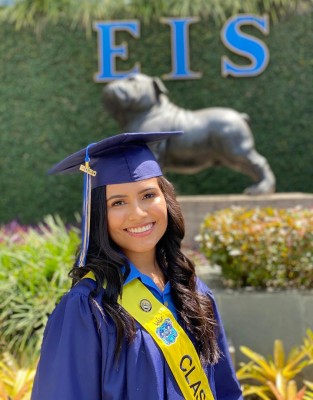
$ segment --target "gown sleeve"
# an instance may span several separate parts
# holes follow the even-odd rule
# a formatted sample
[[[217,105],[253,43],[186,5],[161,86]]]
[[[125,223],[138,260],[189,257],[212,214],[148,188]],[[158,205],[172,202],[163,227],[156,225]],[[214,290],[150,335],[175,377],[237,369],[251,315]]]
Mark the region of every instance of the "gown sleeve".
[[[216,396],[217,400],[243,400],[242,392],[238,381],[236,375],[228,348],[228,345],[222,321],[215,301],[212,295],[209,295],[213,301],[214,310],[218,325],[219,332],[218,341],[219,348],[221,352],[221,357],[218,363],[214,367],[214,378],[215,382]]]
[[[96,325],[87,295],[76,291],[71,291],[63,298],[49,318],[45,331],[42,346],[40,359],[37,370],[33,388],[31,400],[54,400],[58,399],[75,400],[101,400],[101,351],[100,340]]]

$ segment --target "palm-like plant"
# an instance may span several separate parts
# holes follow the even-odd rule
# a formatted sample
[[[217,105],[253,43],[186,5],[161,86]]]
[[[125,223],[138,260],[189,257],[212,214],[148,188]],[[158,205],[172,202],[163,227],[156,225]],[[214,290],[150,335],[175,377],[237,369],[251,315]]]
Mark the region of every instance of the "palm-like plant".
[[[304,395],[303,400],[312,400],[313,398],[313,383],[308,381],[304,380],[304,383],[309,390],[310,391],[307,391]]]
[[[2,355],[2,359],[0,361],[0,400],[29,400],[31,396],[31,392],[34,378],[35,374],[35,365],[26,368],[22,368],[17,362],[11,354],[6,352]]]
[[[112,17],[124,4],[124,0],[82,0],[78,1],[74,0],[21,0],[13,3],[13,6],[5,7],[1,10],[0,17],[4,20],[13,23],[18,30],[22,28],[29,27],[33,28],[39,34],[48,23],[54,24],[64,20],[71,23],[72,27],[80,25],[86,28],[89,35],[91,31],[93,21],[102,18]]]
[[[310,360],[310,364],[313,364],[313,331],[311,330],[307,330],[307,335],[304,339],[304,342],[303,346]]]
[[[8,235],[0,237],[0,335],[1,339],[0,350],[10,350],[21,362],[36,358],[39,352],[43,332],[48,316],[54,308],[56,303],[70,286],[70,281],[68,273],[73,264],[75,251],[79,241],[79,233],[72,227],[69,231],[64,225],[60,218],[47,217],[44,224],[40,225],[37,229],[31,229],[21,235],[17,241]]]
[[[81,25],[86,29],[88,34],[91,34],[93,20],[101,19],[124,18],[140,18],[146,22],[163,17],[172,16],[176,17],[197,16],[205,19],[210,18],[219,23],[229,16],[239,12],[260,13],[268,12],[274,20],[281,15],[312,7],[313,0],[250,0],[245,2],[238,0],[163,0],[159,1],[139,0],[37,0],[21,0],[15,2],[12,6],[4,7],[1,14],[4,20],[14,23],[17,28],[31,27],[38,31],[42,30],[47,22],[55,23],[65,18],[72,26]]]
[[[304,344],[303,346],[308,356],[310,361],[309,362],[310,365],[313,365],[313,331],[308,329],[307,334],[307,335],[304,340]],[[304,383],[309,390],[310,391],[306,392],[303,399],[306,400],[313,400],[313,382],[310,382],[305,380]]]
[[[274,341],[274,348],[273,357],[267,360],[261,355],[244,346],[239,349],[252,361],[242,365],[237,374],[239,380],[247,380],[250,382],[243,384],[243,396],[256,395],[265,400],[270,400],[274,399],[281,400],[299,400],[303,399],[307,400],[312,399],[313,394],[312,387],[312,383],[305,381],[303,387],[298,391],[296,383],[294,379],[306,367],[312,363],[307,353],[313,350],[313,341],[310,342],[313,332],[308,330],[308,338],[305,338],[303,346],[293,348],[286,359],[282,341],[278,340]]]

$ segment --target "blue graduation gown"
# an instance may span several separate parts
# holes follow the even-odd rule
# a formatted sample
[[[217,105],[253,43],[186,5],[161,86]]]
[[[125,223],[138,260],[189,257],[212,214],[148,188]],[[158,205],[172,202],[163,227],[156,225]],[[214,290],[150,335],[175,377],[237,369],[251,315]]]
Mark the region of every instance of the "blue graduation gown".
[[[95,286],[95,282],[89,279],[85,279],[80,282],[65,295],[49,318],[44,335],[40,359],[36,374],[31,400],[38,400],[182,400],[183,396],[161,352],[149,334],[138,324],[136,338],[129,346],[124,343],[118,362],[114,362],[115,332],[114,324],[110,318],[104,315],[98,304],[89,302],[88,295]],[[231,363],[225,336],[220,317],[212,294],[206,285],[198,279],[197,283],[198,291],[206,294],[212,299],[216,317],[220,326],[220,331],[218,342],[223,355],[216,366],[207,366],[206,370],[213,396],[218,400],[237,400],[242,399],[242,394]]]

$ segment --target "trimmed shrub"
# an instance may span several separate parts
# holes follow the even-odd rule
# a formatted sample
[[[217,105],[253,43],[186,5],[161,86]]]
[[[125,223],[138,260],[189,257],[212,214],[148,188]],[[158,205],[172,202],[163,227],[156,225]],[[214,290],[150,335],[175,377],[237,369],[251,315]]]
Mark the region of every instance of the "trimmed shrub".
[[[254,209],[248,209],[241,207],[234,207],[209,214],[205,219],[198,238],[201,244],[201,250],[211,262],[220,265],[227,285],[235,287],[244,287],[249,286],[265,288],[269,287],[278,288],[313,288],[313,210],[297,208],[289,209],[258,208]]]

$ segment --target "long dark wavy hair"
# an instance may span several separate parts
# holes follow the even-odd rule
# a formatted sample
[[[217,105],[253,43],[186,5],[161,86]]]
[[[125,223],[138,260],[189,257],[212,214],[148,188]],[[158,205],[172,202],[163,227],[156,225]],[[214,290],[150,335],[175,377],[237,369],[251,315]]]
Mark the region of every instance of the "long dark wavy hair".
[[[172,184],[162,176],[157,179],[159,186],[166,200],[168,216],[168,225],[165,233],[157,245],[156,256],[158,264],[171,284],[171,292],[174,304],[183,325],[193,336],[196,349],[203,363],[215,364],[220,356],[216,338],[218,329],[215,318],[211,300],[208,296],[196,292],[196,280],[194,264],[181,252],[181,243],[185,233],[183,216]],[[117,335],[115,351],[116,359],[120,353],[124,337],[129,343],[135,336],[135,324],[133,318],[118,304],[117,300],[122,291],[123,284],[129,273],[130,269],[127,258],[122,254],[118,247],[111,239],[108,231],[106,197],[106,190],[104,186],[92,190],[91,203],[90,238],[86,262],[86,266],[80,268],[74,267],[70,274],[73,279],[73,286],[89,271],[93,271],[97,282],[97,288],[90,295],[90,300],[94,302],[94,297],[99,294],[105,281],[107,285],[103,295],[101,307],[112,319],[116,327]]]

